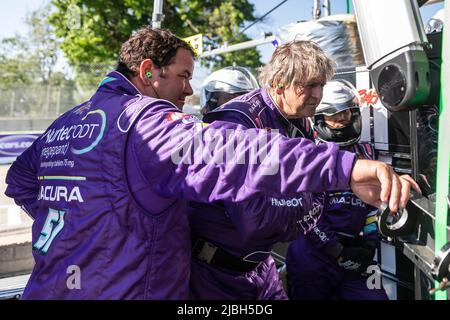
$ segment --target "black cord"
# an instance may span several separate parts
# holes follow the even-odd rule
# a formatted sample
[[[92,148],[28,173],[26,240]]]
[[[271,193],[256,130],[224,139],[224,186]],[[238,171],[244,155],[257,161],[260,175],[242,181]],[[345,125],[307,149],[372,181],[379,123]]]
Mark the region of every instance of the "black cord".
[[[160,99],[160,97],[158,93],[155,88],[151,82],[151,80],[149,83],[152,88],[156,94],[157,97],[156,98]]]
[[[241,31],[239,32],[242,33],[247,30],[254,25],[259,22],[272,12],[283,4],[289,0],[284,0],[281,2],[266,13]]]

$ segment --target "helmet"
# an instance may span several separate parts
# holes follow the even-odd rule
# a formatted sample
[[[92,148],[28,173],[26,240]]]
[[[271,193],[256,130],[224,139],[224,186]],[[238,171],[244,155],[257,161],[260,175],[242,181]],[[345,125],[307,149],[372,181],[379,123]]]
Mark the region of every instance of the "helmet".
[[[319,105],[316,109],[313,119],[313,125],[319,140],[327,142],[334,142],[342,146],[346,146],[351,145],[359,141],[361,134],[361,116],[359,108],[360,102],[360,98],[358,93],[352,84],[344,80],[331,80],[325,86],[323,92],[323,97]],[[342,128],[332,128],[326,124],[324,116],[331,116],[346,110],[351,110],[351,119],[349,124]]]
[[[425,27],[425,31],[427,34],[435,32],[441,32],[444,26],[444,9],[440,9],[427,23]]]
[[[230,99],[235,96],[249,92],[255,89],[259,88],[258,82],[251,72],[247,69],[242,67],[226,67],[214,72],[207,77],[204,82],[202,87],[200,99],[200,106],[203,114],[209,111],[213,110],[219,106],[218,100],[221,93],[230,95]]]

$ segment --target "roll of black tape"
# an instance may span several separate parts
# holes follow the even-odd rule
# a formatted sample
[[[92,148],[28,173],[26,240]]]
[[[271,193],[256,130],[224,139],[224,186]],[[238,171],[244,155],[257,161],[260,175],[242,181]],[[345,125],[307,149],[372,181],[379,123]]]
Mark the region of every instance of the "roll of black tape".
[[[398,211],[395,215],[390,210],[387,204],[382,204],[379,209],[378,216],[378,227],[381,234],[387,237],[393,237],[405,235],[410,234],[413,230],[415,223],[415,215],[412,210],[408,210],[411,206],[409,201],[406,208]]]

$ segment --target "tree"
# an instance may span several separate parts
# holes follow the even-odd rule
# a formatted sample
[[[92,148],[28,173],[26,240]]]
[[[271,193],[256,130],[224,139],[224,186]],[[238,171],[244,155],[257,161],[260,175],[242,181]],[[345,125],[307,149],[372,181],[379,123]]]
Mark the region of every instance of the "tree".
[[[187,29],[190,33],[182,36],[187,36],[198,33],[204,33],[206,46],[214,48],[224,44],[232,44],[250,40],[245,34],[238,32],[242,28],[245,22],[253,22],[256,18],[253,14],[254,6],[246,0],[230,0],[226,1],[214,0],[193,0],[187,1],[169,0],[172,10],[170,15],[166,15],[167,24],[173,26],[181,25],[181,29],[175,29],[177,34],[182,34]],[[259,53],[255,48],[245,50],[212,57],[202,62],[205,64],[216,69],[235,64],[252,68],[260,67],[261,63]],[[177,19],[181,20],[177,23]]]
[[[97,0],[52,0],[56,10],[50,17],[50,23],[54,26],[57,37],[62,39],[61,48],[83,83],[97,83],[105,71],[115,65],[121,44],[136,30],[141,26],[150,24],[153,5],[153,1],[145,0],[127,0],[119,1]],[[205,43],[213,48],[227,42],[240,42],[248,39],[246,35],[239,33],[239,29],[243,27],[244,23],[253,21],[257,18],[253,14],[254,6],[245,0],[166,0],[164,6],[164,12],[165,17],[162,26],[171,30],[180,37],[185,37],[200,33],[205,34]],[[202,62],[215,68],[235,63],[250,67],[256,67],[260,65],[260,53],[255,49],[246,50],[208,59]]]
[[[2,66],[0,76],[0,87],[3,89],[9,89],[15,86],[20,85],[25,86],[31,84],[35,79],[39,79],[41,75],[38,58],[29,51],[29,46],[26,38],[20,35],[15,35],[17,36],[2,39],[0,43],[0,65]]]
[[[54,34],[48,21],[48,13],[51,6],[47,5],[28,14],[25,21],[28,26],[29,30],[26,35],[16,35],[13,37],[2,39],[0,43],[0,58],[3,68],[3,76],[2,83],[27,84],[38,81],[47,84],[50,80],[57,62],[58,48],[58,42]]]
[[[34,55],[39,62],[39,66],[41,70],[41,78],[43,83],[45,84],[49,83],[58,59],[59,44],[57,39],[48,20],[50,8],[50,5],[46,5],[41,8],[30,13],[26,18],[26,22],[30,28],[28,38],[31,51],[33,51]]]
[[[61,105],[73,104],[73,93],[75,89],[74,82],[61,72],[56,72],[55,68],[58,60],[59,46],[57,39],[48,20],[50,5],[46,5],[28,14],[25,20],[29,30],[25,35],[18,35],[0,40],[0,62],[2,66],[0,73],[0,114],[4,115],[23,114],[35,114],[43,111],[47,116],[52,103],[57,102],[59,111],[63,111]],[[63,104],[62,102],[61,95],[64,99]]]

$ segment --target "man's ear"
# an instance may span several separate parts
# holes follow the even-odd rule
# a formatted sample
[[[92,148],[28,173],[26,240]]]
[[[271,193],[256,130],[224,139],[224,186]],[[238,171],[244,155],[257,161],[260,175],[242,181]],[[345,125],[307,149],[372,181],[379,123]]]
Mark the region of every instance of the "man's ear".
[[[142,61],[139,68],[139,76],[142,82],[146,84],[150,81],[151,78],[154,73],[153,71],[154,69],[154,65],[152,60],[150,59],[146,59]]]

